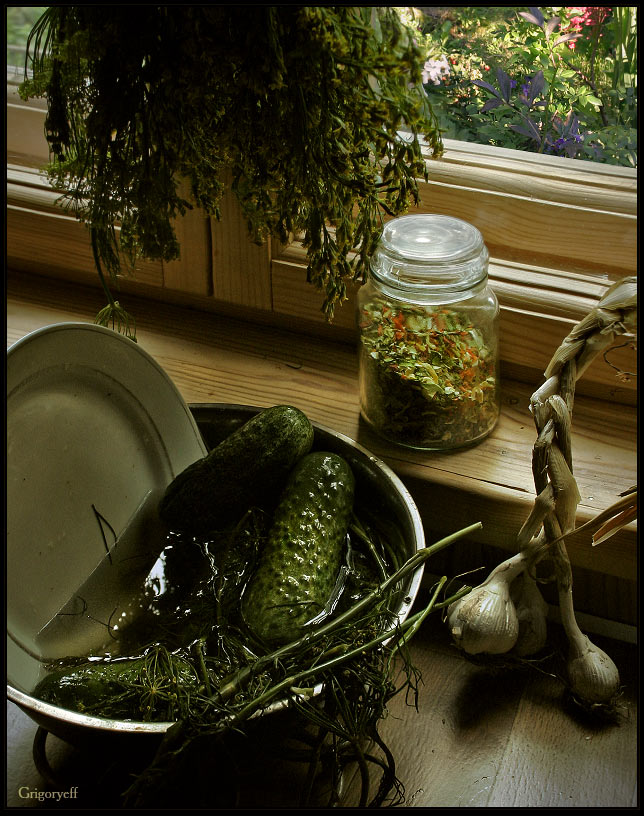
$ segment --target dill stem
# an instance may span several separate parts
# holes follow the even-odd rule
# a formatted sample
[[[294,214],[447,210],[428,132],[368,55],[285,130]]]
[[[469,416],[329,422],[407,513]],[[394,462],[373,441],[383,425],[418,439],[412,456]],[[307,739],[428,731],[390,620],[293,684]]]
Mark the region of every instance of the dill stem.
[[[386,580],[387,576],[387,572],[383,560],[377,552],[371,537],[367,534],[358,518],[354,515],[350,528],[367,546],[371,555],[375,562],[379,571],[381,580]]]
[[[374,728],[370,738],[379,746],[385,757],[384,761],[370,754],[365,754],[365,758],[375,763],[381,767],[383,771],[383,777],[379,791],[369,805],[370,808],[377,807],[381,805],[384,798],[382,782],[388,777],[388,784],[384,788],[388,792],[395,783],[396,778],[395,769],[396,763],[392,752],[378,733],[377,728]]]
[[[308,807],[313,789],[315,778],[315,774],[318,767],[324,741],[328,733],[327,729],[320,728],[316,743],[313,749],[313,755],[309,764],[303,793],[301,800],[303,807]]]
[[[451,596],[442,601],[435,603],[434,609],[441,609],[447,607],[454,602],[460,599],[471,592],[472,587],[468,585],[464,585],[461,589]]]
[[[206,694],[211,695],[211,690],[208,673],[205,664],[203,652],[203,648],[204,638],[200,638],[194,645],[193,648],[196,652],[198,661],[197,664],[200,676],[200,678],[204,684]]]
[[[438,595],[447,581],[447,577],[443,576],[438,582],[429,602],[425,608],[420,612],[408,619],[410,625],[405,629],[404,633],[396,645],[394,652],[398,650],[410,640],[418,630],[421,624],[434,608]]]
[[[367,804],[367,799],[369,788],[370,777],[366,759],[362,751],[357,743],[354,743],[355,759],[357,761],[359,769],[361,781],[361,785],[360,800],[358,804],[358,808],[365,808]]]
[[[450,535],[429,546],[419,550],[412,556],[390,577],[344,612],[297,640],[285,645],[270,653],[260,657],[252,664],[243,668],[219,690],[216,696],[218,703],[227,701],[246,685],[252,677],[267,666],[305,647],[335,630],[377,601],[381,600],[384,594],[402,579],[422,565],[428,558],[460,539],[481,528],[482,524],[478,522]],[[396,632],[389,632],[386,636],[392,636]],[[378,638],[378,643],[387,638]],[[290,685],[298,685],[293,680]],[[316,672],[320,666],[315,667]]]
[[[439,583],[427,607],[396,626],[383,632],[368,642],[336,656],[325,662],[318,663],[284,679],[268,689],[251,701],[238,712],[232,716],[230,722],[243,721],[247,719],[258,709],[269,703],[274,697],[291,690],[293,686],[298,686],[310,676],[330,670],[352,659],[373,649],[377,646],[402,632],[402,636],[395,647],[395,651],[412,636],[406,637],[408,630],[412,629],[412,635],[416,632],[422,622],[434,607],[437,596],[447,579],[443,577]],[[415,555],[407,563],[414,561]],[[423,553],[430,547],[416,554]]]
[[[95,264],[101,285],[109,305],[112,310],[115,309],[115,302],[106,281],[102,268],[100,253],[98,242],[97,229],[94,227],[90,227],[90,232],[92,251]]]
[[[354,658],[371,650],[400,632],[404,632],[416,623],[417,619],[426,612],[424,611],[415,615],[393,629],[386,630],[367,643],[352,649],[334,657],[326,662],[318,663],[284,679],[266,690],[260,695],[231,717],[230,722],[245,721],[258,709],[267,704],[276,696],[291,690],[293,686],[298,686],[310,676],[330,670]]]

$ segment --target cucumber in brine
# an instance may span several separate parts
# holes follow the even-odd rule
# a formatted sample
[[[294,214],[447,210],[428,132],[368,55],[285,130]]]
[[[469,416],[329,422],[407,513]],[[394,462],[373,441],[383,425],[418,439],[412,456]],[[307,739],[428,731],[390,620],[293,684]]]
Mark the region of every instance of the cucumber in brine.
[[[314,433],[311,423],[303,412],[293,406],[282,405],[264,409],[226,438],[203,458],[190,465],[173,480],[167,488],[159,508],[160,517],[169,529],[201,534],[220,529],[237,521],[250,506],[270,504],[276,500],[293,465],[312,448]]]
[[[245,621],[259,638],[273,645],[288,642],[302,634],[302,627],[324,609],[334,588],[340,567],[353,506],[355,479],[349,464],[338,454],[315,451],[304,456],[293,469],[276,509],[263,554],[244,594],[242,608]]]
[[[190,661],[176,652],[170,652],[158,643],[141,656],[114,659],[106,658],[74,665],[62,665],[52,670],[40,680],[32,695],[45,702],[68,710],[109,719],[130,719],[140,721],[173,721],[187,713],[190,697],[200,689],[200,680]]]

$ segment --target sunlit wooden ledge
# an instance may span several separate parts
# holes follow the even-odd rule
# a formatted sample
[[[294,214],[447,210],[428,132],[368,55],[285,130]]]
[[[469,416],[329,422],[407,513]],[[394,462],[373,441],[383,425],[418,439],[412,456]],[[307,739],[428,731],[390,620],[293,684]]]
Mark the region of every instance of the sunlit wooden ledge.
[[[263,407],[286,402],[300,407],[311,419],[355,439],[389,464],[407,485],[420,508],[429,540],[480,520],[484,527],[472,542],[508,551],[515,550],[515,535],[532,507],[534,492],[530,458],[536,432],[527,406],[534,387],[511,380],[503,380],[501,420],[490,438],[473,448],[443,455],[404,450],[378,439],[359,418],[355,345],[317,338],[284,329],[142,298],[127,297],[127,308],[136,315],[139,343],[164,367],[188,403],[236,403]],[[615,501],[619,493],[636,483],[636,408],[580,396],[576,399],[573,423],[573,462],[581,497],[576,524],[583,524]],[[599,547],[591,547],[588,535],[581,533],[568,539],[569,555],[583,586],[594,575],[586,590],[585,611],[633,624],[636,607],[636,524],[632,524]],[[95,288],[22,273],[7,273],[7,338],[8,346],[35,329],[62,321],[91,321],[103,302],[102,294]]]

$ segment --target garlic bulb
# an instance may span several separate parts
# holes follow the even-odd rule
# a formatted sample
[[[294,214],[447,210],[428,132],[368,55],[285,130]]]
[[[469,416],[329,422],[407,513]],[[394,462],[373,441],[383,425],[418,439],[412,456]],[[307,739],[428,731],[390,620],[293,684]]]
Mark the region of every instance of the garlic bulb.
[[[571,689],[576,696],[587,703],[594,704],[609,703],[613,701],[619,691],[620,679],[618,670],[611,658],[601,649],[592,643],[588,637],[580,633],[570,641],[570,648],[567,669]]]
[[[447,612],[448,626],[457,645],[469,654],[500,654],[508,652],[515,645],[519,632],[519,623],[515,607],[510,595],[510,582],[525,568],[526,560],[519,554],[497,566],[482,584],[472,589],[470,593],[449,606]]]
[[[516,655],[524,657],[537,653],[545,646],[547,638],[547,605],[535,580],[525,571],[514,583],[520,583],[520,592],[515,603],[519,626],[519,634],[513,650]]]
[[[589,638],[583,634],[576,620],[572,598],[572,581],[569,575],[567,580],[558,579],[559,601],[562,624],[569,642],[569,651],[567,665],[567,673],[571,691],[582,701],[589,704],[611,704],[619,691],[620,683],[619,672],[611,658],[601,649],[591,642]]]

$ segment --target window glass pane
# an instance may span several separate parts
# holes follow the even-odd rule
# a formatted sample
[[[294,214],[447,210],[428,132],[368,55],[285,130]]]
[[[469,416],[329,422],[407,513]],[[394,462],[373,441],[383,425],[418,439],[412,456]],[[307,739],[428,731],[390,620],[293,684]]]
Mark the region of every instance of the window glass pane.
[[[515,149],[633,167],[637,165],[637,7],[452,7],[395,7],[412,28],[423,55],[423,84],[447,138]]]
[[[7,33],[7,70],[8,78],[20,81],[23,75],[24,70],[27,39],[32,27],[47,7],[34,6],[24,7],[7,6],[6,11]]]

